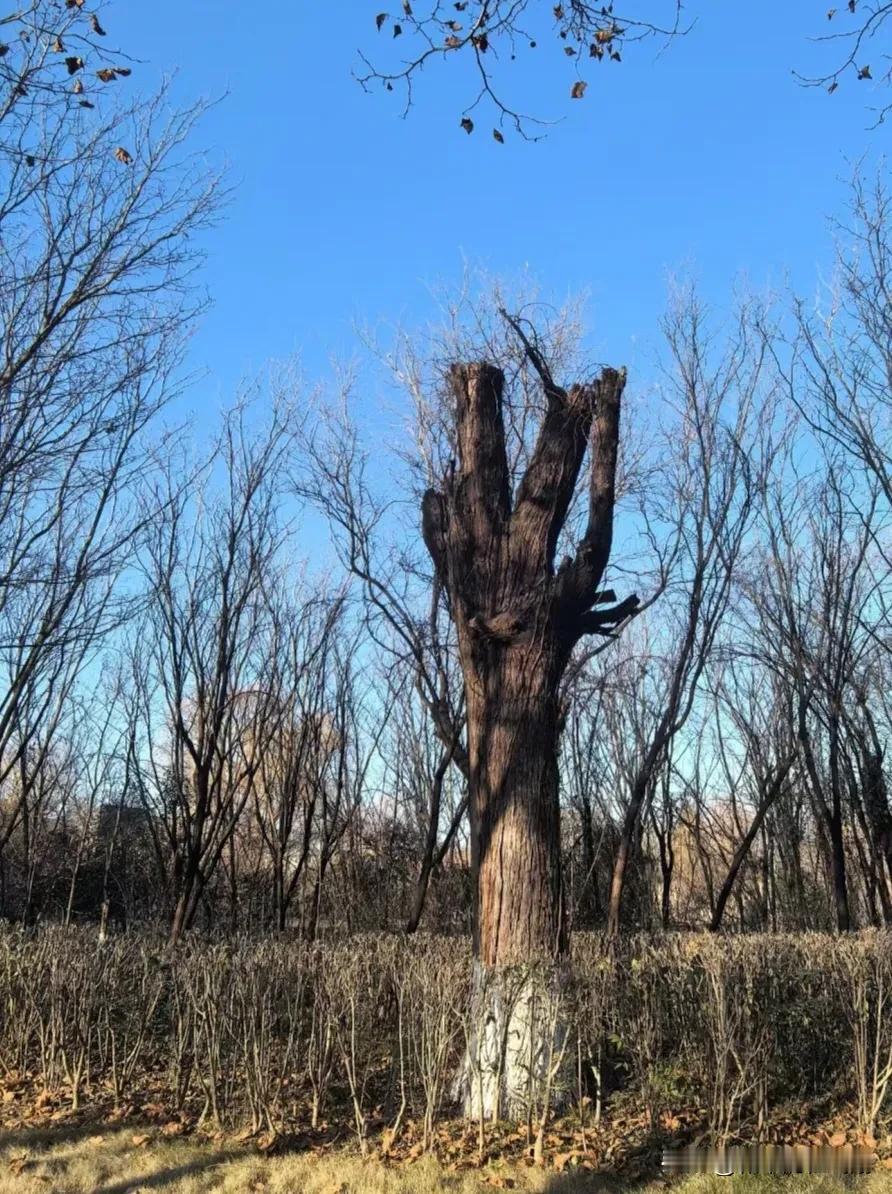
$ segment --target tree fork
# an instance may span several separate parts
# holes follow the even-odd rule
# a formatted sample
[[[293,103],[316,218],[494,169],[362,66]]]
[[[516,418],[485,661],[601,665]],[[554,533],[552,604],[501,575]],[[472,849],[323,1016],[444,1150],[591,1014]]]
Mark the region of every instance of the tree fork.
[[[611,550],[623,370],[604,368],[597,380],[565,389],[554,382],[545,360],[517,322],[506,315],[542,384],[546,408],[524,473],[512,497],[503,415],[504,373],[490,362],[455,364],[447,372],[458,457],[439,490],[427,489],[422,500],[422,533],[440,582],[446,587],[457,636],[467,712],[469,802],[474,913],[474,950],[478,971],[475,1011],[491,1029],[477,1033],[466,1068],[466,1104],[484,1115],[516,1111],[521,1069],[529,1082],[529,1057],[542,1058],[537,1081],[544,1081],[560,1035],[557,1024],[546,1032],[542,1015],[533,1009],[549,982],[521,983],[510,1000],[505,993],[520,969],[544,965],[557,976],[567,947],[561,872],[558,757],[560,726],[558,687],[575,644],[586,633],[606,634],[637,611],[636,597],[594,613],[592,607],[617,598],[599,587]],[[555,552],[589,451],[591,460],[587,525],[575,553],[555,569]],[[491,1056],[494,1030],[503,1054],[497,1064]],[[502,1079],[491,1080],[496,1064]]]

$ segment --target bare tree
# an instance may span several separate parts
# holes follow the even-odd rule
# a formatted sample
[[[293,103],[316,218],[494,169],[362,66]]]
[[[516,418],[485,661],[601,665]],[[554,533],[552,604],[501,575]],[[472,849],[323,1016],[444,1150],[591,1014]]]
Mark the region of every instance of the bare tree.
[[[281,487],[293,438],[290,411],[275,404],[266,427],[252,433],[248,427],[249,409],[242,404],[226,416],[218,450],[223,476],[223,493],[206,489],[197,505],[172,468],[156,501],[168,514],[157,521],[143,555],[143,569],[154,598],[133,644],[134,717],[142,728],[141,742],[134,740],[132,764],[140,779],[142,798],[157,824],[159,858],[168,858],[172,943],[192,923],[205,890],[251,796],[267,747],[283,729],[283,711],[269,682],[270,608],[268,594],[274,587],[286,534],[280,515]]]
[[[355,429],[343,418],[324,421],[308,443],[301,491],[324,510],[334,525],[346,565],[362,581],[365,598],[413,661],[418,692],[430,712],[443,747],[468,777],[475,952],[481,967],[480,993],[499,1003],[487,980],[512,963],[553,963],[567,948],[561,877],[557,748],[562,715],[560,685],[576,644],[586,635],[606,636],[637,609],[637,597],[617,603],[614,594],[599,587],[611,550],[619,437],[619,408],[626,375],[620,370],[602,369],[565,389],[551,372],[569,360],[567,328],[557,323],[543,338],[524,317],[494,310],[476,323],[479,333],[488,321],[487,360],[461,363],[459,346],[447,343],[458,328],[447,329],[443,360],[413,356],[396,371],[411,393],[418,419],[409,485],[421,494],[423,538],[435,570],[431,580],[415,565],[386,573],[370,566],[371,531],[387,519],[387,507],[372,504]],[[407,614],[406,590],[392,592],[409,574],[426,581],[429,613]],[[445,658],[455,641],[464,694],[457,702]],[[585,512],[574,506],[588,452],[591,456]],[[557,564],[558,543],[577,538],[575,551]],[[439,627],[443,601],[453,628],[448,638]],[[466,712],[467,747],[456,733]],[[507,1087],[516,1089],[518,1054]]]
[[[441,379],[445,430],[457,456],[422,497],[423,537],[446,594],[457,634],[467,710],[472,873],[474,885],[474,952],[479,966],[478,997],[486,1002],[500,1032],[508,1030],[513,1015],[499,976],[506,965],[558,960],[566,948],[560,849],[558,759],[560,684],[575,646],[586,634],[603,635],[637,610],[635,596],[617,604],[614,593],[600,588],[612,544],[623,371],[607,368],[566,388],[554,378],[547,347],[527,321],[502,311],[503,322],[522,351],[526,386],[491,361],[448,364]],[[556,566],[557,547],[568,521],[585,459],[590,454],[586,516],[576,549]],[[495,1114],[501,1098],[516,1099],[521,1054],[510,1051],[495,1085],[488,1076],[481,1113]],[[516,1046],[526,1061],[542,1047],[542,1041],[529,1042],[536,1027],[528,1020]],[[526,429],[540,410],[538,430],[515,448],[511,434],[518,425]],[[488,1066],[485,1041],[473,1040],[477,1065]],[[535,377],[539,394],[528,383]]]
[[[118,583],[156,510],[138,500],[166,452],[158,417],[178,389],[177,375],[185,336],[202,303],[191,282],[200,257],[191,237],[211,222],[218,196],[218,181],[184,149],[202,109],[170,113],[164,94],[103,115],[87,115],[56,82],[60,72],[44,39],[51,14],[64,26],[87,19],[39,0],[9,18],[18,40],[0,59],[0,73],[12,71],[27,94],[5,95],[0,107],[0,484],[0,785],[16,770],[35,774],[35,751],[46,750],[79,675],[110,631],[121,625],[134,609],[134,594]],[[17,821],[13,812],[1,831],[7,834]],[[126,161],[114,154],[126,142]]]
[[[741,313],[733,338],[715,361],[703,310],[695,296],[689,295],[672,312],[665,327],[674,366],[669,399],[679,410],[665,502],[659,516],[669,546],[666,557],[668,600],[672,621],[665,650],[656,647],[655,662],[661,673],[662,698],[654,702],[655,718],[640,744],[640,753],[630,788],[612,874],[607,926],[611,935],[619,932],[625,876],[642,814],[672,742],[691,714],[700,682],[712,654],[733,592],[733,583],[754,517],[754,497],[769,459],[770,383],[766,388],[765,353],[747,311]]]
[[[318,835],[318,821],[323,805],[333,756],[337,750],[336,733],[328,705],[332,691],[330,675],[334,668],[335,640],[344,611],[343,598],[311,594],[301,603],[283,601],[274,605],[267,681],[281,710],[279,732],[262,753],[253,795],[253,808],[271,868],[274,925],[282,932],[286,926],[293,900],[305,878]]]

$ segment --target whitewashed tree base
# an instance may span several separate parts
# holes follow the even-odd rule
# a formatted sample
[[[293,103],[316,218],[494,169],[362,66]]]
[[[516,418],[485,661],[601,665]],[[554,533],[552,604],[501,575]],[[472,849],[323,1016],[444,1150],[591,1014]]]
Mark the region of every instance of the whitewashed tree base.
[[[467,1049],[452,1094],[462,1104],[466,1115],[475,1119],[525,1119],[531,1114],[538,1119],[547,1103],[553,1108],[566,1099],[568,1037],[566,1009],[567,967],[561,964],[488,968],[475,961]]]

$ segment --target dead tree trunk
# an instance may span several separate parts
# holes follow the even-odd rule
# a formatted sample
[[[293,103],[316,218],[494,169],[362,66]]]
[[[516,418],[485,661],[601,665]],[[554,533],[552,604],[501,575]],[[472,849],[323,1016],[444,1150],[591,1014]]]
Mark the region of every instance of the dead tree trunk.
[[[561,869],[558,775],[558,686],[575,643],[584,633],[603,633],[635,610],[635,597],[597,613],[592,606],[616,601],[614,594],[598,591],[611,548],[619,418],[625,373],[605,368],[597,381],[565,390],[554,382],[542,357],[512,320],[542,384],[547,406],[523,477],[512,496],[502,408],[504,380],[501,370],[487,363],[453,365],[449,374],[458,458],[440,490],[428,489],[422,504],[423,537],[447,594],[457,634],[467,710],[472,879],[474,888],[474,951],[478,969],[476,1021],[481,1031],[471,1035],[465,1100],[479,1115],[516,1111],[532,1084],[544,1079],[553,1061],[556,1037],[531,1008],[531,989],[518,970],[533,963],[554,973],[566,948]],[[589,446],[592,454],[588,525],[574,557],[554,568],[555,553]]]

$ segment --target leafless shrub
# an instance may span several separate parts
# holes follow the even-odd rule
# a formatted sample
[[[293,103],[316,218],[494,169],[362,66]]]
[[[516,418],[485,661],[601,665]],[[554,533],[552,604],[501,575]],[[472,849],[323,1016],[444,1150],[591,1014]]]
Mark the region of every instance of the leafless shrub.
[[[425,1150],[432,1146],[434,1126],[446,1099],[460,1060],[462,1016],[469,997],[470,956],[467,944],[425,935],[403,943],[394,956],[394,988],[398,999],[401,1078],[408,1073],[402,1084],[404,1093],[400,1107],[402,1112],[407,1104],[422,1120],[423,1143]],[[397,1118],[395,1135],[401,1121]]]
[[[325,985],[334,1038],[341,1074],[347,1085],[358,1145],[363,1155],[367,1154],[373,1078],[387,1068],[392,1055],[393,1001],[387,962],[387,942],[370,936],[332,947],[325,962],[322,979]]]
[[[553,973],[518,966],[502,977],[498,1023],[490,1015],[493,1002],[472,998],[474,975],[469,941],[446,937],[364,935],[312,947],[300,941],[242,936],[213,942],[189,933],[172,952],[157,934],[125,934],[100,944],[93,932],[72,928],[38,932],[0,931],[0,1072],[9,1080],[25,1079],[75,1109],[86,1103],[122,1105],[160,1088],[172,1111],[257,1133],[350,1126],[363,1154],[380,1128],[385,1150],[406,1130],[418,1130],[422,1148],[435,1149],[438,1124],[464,1092],[484,1152],[492,1093],[478,1087],[498,1082],[498,1117],[525,1122],[528,1148],[541,1159],[550,1116],[576,1096],[584,1131],[592,1094],[596,1122],[619,1094],[645,1109],[652,1128],[681,1108],[703,1108],[703,1126],[717,1142],[767,1137],[772,1115],[782,1107],[816,1100],[851,1116],[865,1133],[880,1134],[888,1119],[892,1073],[892,955],[888,933],[875,931],[844,938],[820,934],[731,936],[680,934],[610,940],[579,934],[570,967],[556,986]],[[549,1042],[538,1054],[530,1052],[529,1041]]]
[[[839,992],[839,1002],[850,1034],[849,1049],[860,1126],[866,1132],[875,1133],[880,1114],[892,1086],[892,935],[887,932],[869,932],[859,936],[842,940],[832,954],[832,973]]]

